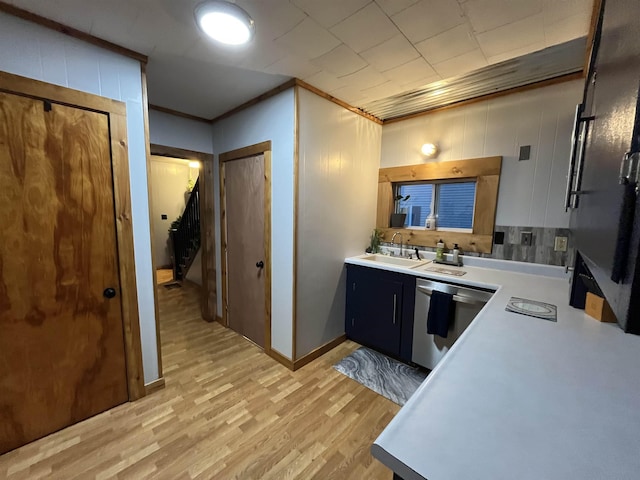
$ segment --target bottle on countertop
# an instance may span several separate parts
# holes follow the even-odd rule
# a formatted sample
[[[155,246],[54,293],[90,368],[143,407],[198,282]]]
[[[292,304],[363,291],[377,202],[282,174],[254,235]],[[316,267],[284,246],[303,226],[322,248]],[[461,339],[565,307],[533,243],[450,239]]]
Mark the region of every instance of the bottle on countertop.
[[[444,243],[441,239],[437,242],[436,247],[436,261],[443,261],[444,259]]]
[[[435,230],[436,228],[436,218],[434,214],[430,213],[427,218],[425,222],[425,229],[428,230]]]
[[[452,259],[454,264],[459,264],[459,247],[457,243],[455,243],[454,246],[452,253],[453,257]]]

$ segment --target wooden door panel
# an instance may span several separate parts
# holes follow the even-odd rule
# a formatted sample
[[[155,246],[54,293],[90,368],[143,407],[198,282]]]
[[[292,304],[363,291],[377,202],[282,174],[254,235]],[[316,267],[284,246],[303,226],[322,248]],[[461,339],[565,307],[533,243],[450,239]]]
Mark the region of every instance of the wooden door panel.
[[[264,252],[264,154],[237,160],[228,161],[224,164],[225,172],[225,191],[227,244],[228,320],[230,327],[264,348],[265,344],[265,269],[256,267],[256,262],[265,261]]]
[[[4,452],[124,402],[128,400],[117,254],[109,130],[106,115],[57,104],[45,105],[43,101],[0,93],[0,225],[0,365],[0,453]],[[103,292],[106,287],[115,288],[117,296],[112,299],[104,298]]]

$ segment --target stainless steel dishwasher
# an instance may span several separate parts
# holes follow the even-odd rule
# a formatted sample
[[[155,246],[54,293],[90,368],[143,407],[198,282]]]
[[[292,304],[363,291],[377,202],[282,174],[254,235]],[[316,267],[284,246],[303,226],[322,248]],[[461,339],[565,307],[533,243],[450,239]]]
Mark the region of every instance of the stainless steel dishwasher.
[[[416,284],[412,354],[412,362],[432,370],[460,336],[495,292],[490,290],[464,286],[437,281],[421,279],[417,279]],[[435,290],[453,295],[455,303],[455,316],[446,338],[427,333],[427,323],[431,294]]]

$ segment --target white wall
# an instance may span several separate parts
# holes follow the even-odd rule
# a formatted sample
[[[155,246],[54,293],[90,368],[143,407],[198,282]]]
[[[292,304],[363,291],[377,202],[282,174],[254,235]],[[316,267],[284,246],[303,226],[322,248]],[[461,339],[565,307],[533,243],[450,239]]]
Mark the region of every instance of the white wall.
[[[344,333],[345,281],[344,258],[363,253],[369,242],[369,237],[375,225],[378,179],[382,126],[376,124],[304,89],[300,89],[299,100],[299,186],[297,284],[297,328],[296,357],[301,357]]]
[[[141,69],[138,62],[9,15],[0,12],[0,70],[58,85],[125,102],[127,110],[127,127],[135,259],[137,288],[145,384],[159,378],[157,355],[154,302],[154,290],[151,259],[146,160],[142,99]]]
[[[289,89],[258,104],[214,124],[213,129],[213,142],[216,159],[214,166],[214,198],[219,199],[219,181],[218,154],[269,140],[272,142],[272,236],[271,240],[272,284],[272,348],[288,358],[292,359],[293,259],[293,216],[294,194],[293,186],[294,142],[294,96],[293,89]],[[220,245],[220,204],[216,201],[215,212],[216,222],[215,237],[216,245]],[[216,268],[216,285],[222,285],[220,268]],[[216,249],[216,265],[221,266],[220,249]],[[218,311],[222,313],[222,299],[220,293],[217,297],[218,303]]]
[[[213,153],[212,134],[212,128],[210,124],[149,109],[149,125],[150,143],[184,149],[204,153]]]
[[[150,174],[152,195],[152,208],[154,248],[153,256],[156,268],[171,264],[171,254],[168,243],[169,235],[168,231],[173,221],[184,212],[188,197],[185,195],[190,177],[195,181],[198,176],[198,169],[190,169],[188,160],[175,159],[168,157],[151,156],[151,170]],[[161,219],[163,214],[168,216],[166,220]]]
[[[569,82],[485,101],[383,126],[381,167],[417,164],[425,162],[419,149],[423,143],[436,143],[441,151],[436,160],[454,160],[499,155],[503,156],[496,225],[543,227],[569,227],[569,214],[564,212],[564,197],[570,145],[570,138],[575,107],[582,97],[583,80]],[[531,160],[518,162],[520,145],[531,145]]]

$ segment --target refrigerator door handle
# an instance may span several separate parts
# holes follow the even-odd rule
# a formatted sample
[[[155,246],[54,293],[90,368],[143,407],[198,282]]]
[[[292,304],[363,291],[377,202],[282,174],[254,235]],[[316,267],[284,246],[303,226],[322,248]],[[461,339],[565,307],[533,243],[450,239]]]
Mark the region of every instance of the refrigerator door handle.
[[[640,152],[626,152],[621,163],[619,181],[620,185],[627,185],[631,184],[636,185],[636,194],[640,178]]]
[[[568,212],[571,205],[572,192],[574,184],[575,168],[576,159],[578,148],[578,143],[580,124],[580,119],[582,111],[582,104],[578,104],[576,107],[571,138],[571,148],[569,164],[567,176],[567,181],[565,197],[565,211]]]
[[[611,280],[616,283],[622,282],[626,276],[628,259],[634,221],[636,199],[637,197],[637,183],[627,183],[624,187],[623,200],[618,225],[618,232],[611,276]]]

